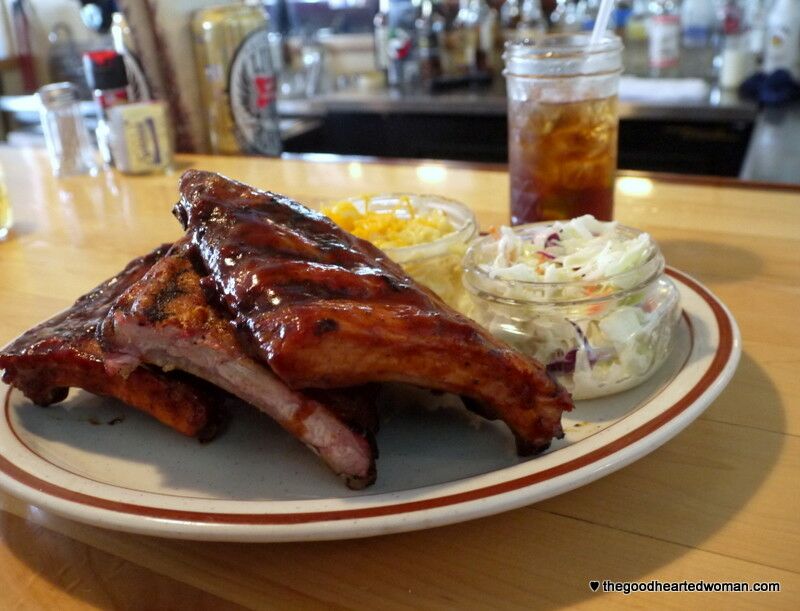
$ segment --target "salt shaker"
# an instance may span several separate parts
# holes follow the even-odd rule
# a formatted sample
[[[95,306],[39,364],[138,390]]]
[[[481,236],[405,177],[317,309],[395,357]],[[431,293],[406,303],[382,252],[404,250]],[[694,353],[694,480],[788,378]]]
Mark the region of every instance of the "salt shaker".
[[[40,104],[40,116],[49,158],[54,175],[58,177],[94,173],[97,169],[94,150],[90,143],[86,126],[81,115],[75,87],[70,82],[59,82],[40,87],[37,94]]]

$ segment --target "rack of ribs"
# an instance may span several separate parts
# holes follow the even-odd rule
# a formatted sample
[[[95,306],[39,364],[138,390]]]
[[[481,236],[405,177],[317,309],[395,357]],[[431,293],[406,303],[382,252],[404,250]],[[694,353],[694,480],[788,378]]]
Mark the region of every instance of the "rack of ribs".
[[[95,394],[114,397],[153,416],[163,423],[186,435],[210,439],[220,426],[222,412],[218,407],[221,396],[216,390],[202,382],[177,373],[169,374],[145,366],[111,373],[107,370],[107,356],[101,347],[96,334],[112,303],[119,295],[143,276],[166,253],[167,245],[130,262],[123,271],[81,297],[69,308],[26,332],[0,351],[0,368],[4,370],[3,381],[19,390],[34,403],[45,406],[62,401],[67,397],[70,387],[81,388]]]
[[[571,396],[549,376],[542,365],[496,339],[472,321],[452,310],[430,291],[414,282],[378,248],[343,231],[329,219],[286,197],[256,189],[213,173],[191,170],[183,174],[175,213],[185,228],[217,298],[248,341],[249,349],[292,389],[337,388],[376,382],[401,382],[462,395],[467,406],[487,418],[501,418],[515,435],[519,454],[532,454],[546,449],[553,438],[563,435],[560,423],[561,412],[572,408]]]
[[[264,365],[247,356],[237,340],[234,327],[207,299],[201,284],[201,278],[190,259],[190,244],[181,240],[137,282],[131,285],[115,302],[102,327],[103,346],[108,350],[117,352],[123,361],[132,359],[170,370],[179,369],[211,383],[262,410],[321,457],[324,462],[352,488],[363,488],[375,481],[375,445],[372,434],[377,425],[377,415],[369,388],[317,392],[309,394],[290,389]]]

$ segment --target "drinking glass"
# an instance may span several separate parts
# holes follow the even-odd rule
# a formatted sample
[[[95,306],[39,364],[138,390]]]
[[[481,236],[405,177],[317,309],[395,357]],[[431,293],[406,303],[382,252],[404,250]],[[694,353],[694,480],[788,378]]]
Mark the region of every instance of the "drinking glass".
[[[597,44],[589,47],[589,34],[560,34],[508,43],[504,54],[508,101],[508,141],[512,224],[571,218],[591,213],[600,220],[611,220],[613,213],[613,193],[617,162],[618,118],[617,98],[619,78],[622,68],[622,45],[618,37],[608,34]]]

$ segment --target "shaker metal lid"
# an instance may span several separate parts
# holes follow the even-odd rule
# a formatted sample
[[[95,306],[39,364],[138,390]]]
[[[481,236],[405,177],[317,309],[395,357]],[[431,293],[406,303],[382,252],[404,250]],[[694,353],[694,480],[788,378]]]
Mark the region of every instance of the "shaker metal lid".
[[[69,82],[59,82],[46,85],[40,88],[37,92],[37,96],[40,102],[44,107],[49,108],[65,105],[74,102],[77,98],[77,92],[75,86]]]

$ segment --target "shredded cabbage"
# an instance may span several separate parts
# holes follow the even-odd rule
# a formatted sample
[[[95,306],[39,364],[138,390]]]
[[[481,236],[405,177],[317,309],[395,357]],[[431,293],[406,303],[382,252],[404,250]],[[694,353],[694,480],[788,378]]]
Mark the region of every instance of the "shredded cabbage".
[[[493,333],[541,361],[578,399],[592,398],[631,388],[651,375],[666,358],[672,344],[673,330],[679,315],[677,288],[663,274],[647,283],[654,270],[650,263],[659,250],[648,234],[623,230],[614,222],[601,222],[588,215],[567,221],[516,229],[501,227],[477,252],[476,267],[494,282],[480,288],[500,299],[476,301],[472,315]]]
[[[505,226],[500,228],[497,243],[497,253],[492,262],[483,266],[492,278],[530,282],[560,283],[582,281],[602,281],[639,267],[651,256],[654,246],[648,233],[638,233],[633,236],[627,236],[617,231],[617,222],[600,222],[591,215],[585,215],[566,222],[556,222],[527,232],[524,236]]]

